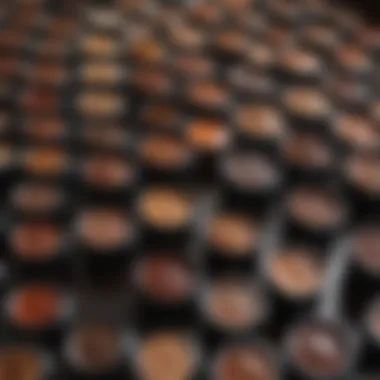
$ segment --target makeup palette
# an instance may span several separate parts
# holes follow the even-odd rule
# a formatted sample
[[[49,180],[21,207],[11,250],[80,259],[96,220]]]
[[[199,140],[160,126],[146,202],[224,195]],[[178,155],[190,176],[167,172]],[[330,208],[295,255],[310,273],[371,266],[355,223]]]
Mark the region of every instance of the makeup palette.
[[[335,0],[17,0],[0,3],[0,380],[380,380],[380,28],[349,5]]]

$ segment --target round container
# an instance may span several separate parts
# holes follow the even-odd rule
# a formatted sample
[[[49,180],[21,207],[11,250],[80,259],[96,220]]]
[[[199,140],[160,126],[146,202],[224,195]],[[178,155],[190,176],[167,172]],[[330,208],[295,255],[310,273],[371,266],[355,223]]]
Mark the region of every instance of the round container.
[[[367,308],[372,300],[379,291],[380,283],[380,254],[378,249],[380,242],[379,231],[380,233],[380,224],[376,221],[371,222],[366,222],[355,229],[353,237],[352,253],[347,263],[343,285],[342,296],[344,311],[347,316],[354,322],[361,323]]]
[[[268,316],[269,312],[267,300],[262,288],[258,283],[250,281],[246,278],[242,277],[219,277],[207,283],[201,294],[200,303],[203,325],[203,334],[205,341],[207,347],[212,350],[224,344],[238,339],[250,337],[262,332],[268,322]]]
[[[282,98],[285,112],[288,118],[288,124],[297,130],[312,130],[318,133],[323,133],[328,134],[330,130],[330,124],[331,106],[328,100],[319,89],[312,87],[294,87],[285,91]]]
[[[269,104],[248,103],[242,105],[237,109],[235,114],[236,134],[237,143],[244,148],[249,148],[261,150],[271,153],[279,153],[281,143],[287,133],[287,127],[282,113],[276,108]]]
[[[355,216],[360,219],[369,215],[376,215],[380,207],[380,183],[378,173],[380,169],[380,160],[378,156],[373,154],[351,154],[347,159],[344,165],[343,170],[344,181],[346,193],[353,206]]]
[[[186,127],[185,134],[186,142],[195,154],[195,170],[198,178],[207,181],[215,179],[219,158],[231,143],[231,132],[226,123],[221,120],[214,118],[194,118],[189,121]]]
[[[225,204],[246,210],[248,209],[252,212],[260,214],[267,211],[268,207],[272,205],[276,198],[282,178],[279,168],[275,161],[263,154],[252,152],[240,151],[242,152],[232,152],[225,156],[221,164],[220,171],[222,190],[222,198]]]
[[[132,159],[113,154],[97,153],[85,156],[81,163],[80,174],[81,182],[88,202],[92,202],[99,203],[103,202],[116,203],[128,203],[134,191],[137,180],[137,173],[136,166],[133,162]]]
[[[169,54],[166,46],[156,39],[147,37],[149,38],[141,40],[132,41],[129,49],[128,56],[133,63],[138,66],[142,66],[147,65],[156,67],[165,65],[169,60]]]
[[[229,93],[225,87],[216,81],[208,80],[189,81],[185,86],[183,94],[183,102],[188,110],[197,114],[206,115],[212,115],[223,116],[228,115],[231,104],[231,98]]]
[[[64,370],[65,375],[76,380],[98,379],[105,378],[114,380],[125,378],[128,376],[126,354],[124,347],[123,336],[118,327],[104,322],[92,321],[86,321],[75,326],[69,331],[64,344],[62,354],[66,363]]]
[[[344,112],[352,113],[361,115],[366,113],[368,110],[372,93],[371,88],[361,81],[354,79],[342,77],[332,78],[327,85],[327,90],[330,97],[338,109]]]
[[[114,36],[108,34],[96,33],[89,33],[81,37],[79,42],[78,51],[86,58],[96,59],[100,60],[104,60],[112,58],[117,58],[120,54],[120,41]]]
[[[363,317],[364,330],[362,334],[359,355],[358,369],[362,373],[379,373],[380,369],[379,360],[378,360],[380,353],[380,305],[379,292],[370,304]]]
[[[320,186],[311,186],[306,184],[293,189],[285,196],[285,235],[300,242],[308,242],[322,246],[329,245],[342,231],[346,224],[348,216],[348,211],[345,206],[343,201],[332,191]]]
[[[82,126],[80,147],[86,151],[93,153],[125,154],[131,150],[132,139],[131,134],[118,124],[99,123],[92,123],[90,122]]]
[[[322,81],[324,74],[324,67],[322,61],[315,55],[307,50],[293,47],[288,47],[281,52],[277,58],[276,71],[278,79],[283,83],[311,85],[320,83]]]
[[[44,180],[65,180],[69,178],[70,174],[72,174],[72,169],[69,154],[68,156],[69,151],[56,147],[45,147],[29,146],[23,153],[21,159],[21,170],[22,174],[28,177]]]
[[[46,282],[27,282],[9,290],[4,299],[4,322],[7,327],[8,334],[15,339],[25,339],[43,343],[49,347],[57,347],[62,340],[62,336],[73,310],[72,300],[67,293],[54,284]]]
[[[174,79],[166,69],[164,69],[153,67],[139,67],[131,74],[131,87],[132,93],[143,100],[152,98],[161,100],[171,98],[175,94],[176,84]]]
[[[70,274],[70,268],[71,260],[65,242],[65,234],[62,226],[57,223],[42,221],[27,221],[15,223],[9,229],[7,245],[10,253],[10,262],[12,267],[20,277],[33,279],[50,278],[55,278],[60,277],[66,280]]]
[[[22,343],[14,344],[3,345],[0,349],[0,375],[3,380],[11,380],[16,378],[20,380],[43,380],[48,378],[53,370],[50,358],[40,347],[34,345]]]
[[[341,45],[335,52],[334,58],[336,67],[339,71],[348,75],[354,78],[367,79],[371,73],[373,69],[373,65],[369,56],[360,46],[352,44],[347,44],[345,45]]]
[[[113,276],[125,273],[129,264],[132,260],[136,241],[136,230],[132,220],[127,213],[115,208],[103,206],[89,208],[78,215],[75,224],[75,236],[79,250],[83,256],[84,263],[91,280],[98,281],[106,281]]]
[[[331,145],[327,139],[315,133],[306,131],[293,134],[288,138],[283,147],[283,155],[288,168],[291,182],[298,182],[322,184],[333,180],[336,174],[335,155]]]
[[[254,40],[248,45],[246,52],[246,61],[249,67],[251,67],[255,70],[258,70],[259,72],[270,73],[273,69],[276,61],[276,57],[274,51],[271,46],[261,41]]]
[[[22,128],[22,132],[21,132],[26,143],[34,144],[47,145],[61,145],[68,142],[69,136],[70,131],[68,126],[59,115],[54,115],[50,116],[40,117],[36,115],[36,116],[26,119]]]
[[[71,210],[69,196],[58,186],[38,181],[28,181],[24,180],[12,188],[8,202],[11,215],[13,215],[17,218],[26,219],[42,219],[44,218],[58,220],[70,213]]]
[[[215,76],[216,72],[216,66],[215,62],[208,57],[198,53],[181,52],[175,57],[173,61],[172,68],[177,75],[183,80],[187,80],[190,78],[195,80],[206,79]]]
[[[192,326],[197,319],[195,301],[196,280],[194,271],[190,264],[176,253],[172,253],[158,252],[158,253],[139,259],[135,265],[133,271],[133,282],[135,290],[136,308],[136,322],[141,329],[146,330],[155,327]]]
[[[78,116],[84,119],[93,119],[97,120],[108,119],[116,119],[122,117],[127,111],[127,101],[120,93],[112,91],[94,91],[87,90],[78,93],[75,102],[75,108]]]
[[[206,267],[213,273],[244,273],[249,274],[256,268],[258,259],[259,250],[262,238],[262,224],[245,213],[225,210],[226,211],[218,211],[213,217],[206,231],[205,254]]]
[[[370,120],[360,115],[350,114],[343,114],[335,119],[333,125],[333,132],[338,143],[344,151],[354,151],[371,152],[380,151],[380,137]]]
[[[170,102],[158,101],[153,101],[151,102],[147,102],[142,108],[138,117],[138,120],[142,127],[155,132],[168,132],[172,133],[181,132],[180,126],[182,122],[183,116],[180,110],[174,105]]]
[[[126,83],[126,71],[124,67],[117,63],[105,61],[105,62],[90,61],[84,62],[78,69],[78,82],[82,85],[88,87],[118,88],[122,88],[122,84]]]
[[[142,169],[142,180],[145,182],[160,182],[181,183],[189,181],[193,178],[194,160],[194,156],[183,139],[178,138],[163,134],[150,134],[141,139],[139,148],[139,152]]]
[[[232,62],[241,60],[244,56],[249,42],[247,34],[237,28],[232,28],[230,27],[216,33],[212,38],[210,45],[211,45],[211,49],[215,57],[223,62]]]
[[[213,380],[232,380],[236,379],[253,380],[277,380],[280,376],[280,365],[274,348],[268,341],[257,339],[252,340],[245,340],[226,345],[215,355],[211,364],[210,377]]]
[[[303,246],[292,245],[288,244],[279,250],[269,259],[267,271],[268,290],[272,306],[273,323],[270,328],[270,335],[275,339],[281,339],[284,332],[289,325],[301,316],[316,307],[325,279],[326,265],[319,251]]]
[[[143,245],[154,249],[163,248],[182,248],[187,245],[191,238],[194,213],[195,212],[193,201],[187,193],[179,188],[166,186],[149,186],[142,192],[138,200],[137,208],[142,230]]]
[[[228,86],[233,90],[235,96],[245,102],[255,100],[259,102],[271,102],[275,101],[277,96],[276,92],[277,88],[276,84],[271,76],[258,70],[254,70],[247,66],[237,65],[226,70],[227,79],[226,77]]]
[[[340,379],[350,375],[352,370],[355,351],[355,343],[351,331],[341,323],[322,319],[308,319],[299,322],[289,330],[285,341],[285,345],[287,352],[287,362],[284,369],[285,376],[292,380],[321,379],[319,378]]]
[[[135,355],[136,371],[139,377],[144,380],[164,379],[169,380],[185,379],[194,380],[199,378],[201,355],[199,344],[194,336],[186,331],[170,329],[172,330],[157,330],[143,337],[139,341]]]

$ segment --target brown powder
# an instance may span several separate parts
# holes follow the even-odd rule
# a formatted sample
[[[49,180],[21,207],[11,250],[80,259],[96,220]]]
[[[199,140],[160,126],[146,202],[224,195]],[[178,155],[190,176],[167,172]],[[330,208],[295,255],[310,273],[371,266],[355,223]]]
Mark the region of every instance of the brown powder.
[[[355,233],[354,237],[353,247],[354,259],[358,261],[365,269],[376,275],[380,274],[380,226],[376,225],[370,225],[362,227]]]
[[[186,94],[188,101],[194,105],[204,108],[221,109],[225,109],[226,106],[228,106],[229,100],[228,92],[221,86],[216,83],[210,82],[196,82],[190,84],[187,89]]]
[[[15,226],[11,236],[11,246],[16,256],[22,259],[36,261],[50,259],[57,254],[61,246],[63,238],[62,233],[59,227],[51,224],[43,223],[28,223],[27,222]]]
[[[211,223],[210,230],[208,234],[208,239],[211,245],[223,254],[234,257],[234,256],[238,257],[242,255],[253,254],[253,249],[257,246],[260,236],[260,232],[259,228],[251,219],[244,215],[240,214],[223,214],[216,217]]]
[[[89,117],[111,117],[116,115],[120,113],[123,109],[124,104],[123,99],[120,95],[113,93],[109,93],[85,92],[79,96],[78,103],[78,109],[84,116]]]
[[[140,148],[141,155],[145,163],[151,167],[164,168],[176,168],[184,166],[190,160],[190,153],[185,144],[185,143],[180,140],[174,138],[161,136],[162,137],[149,137],[142,141]]]
[[[301,298],[312,296],[319,292],[324,280],[324,269],[321,263],[314,254],[304,250],[298,249],[290,250],[279,252],[271,260],[269,270],[269,276],[272,282],[277,288],[281,292],[290,297]]]
[[[63,174],[61,173],[67,168],[68,164],[68,157],[65,151],[57,148],[38,148],[27,150],[24,163],[24,168],[29,172],[38,175],[46,176]]]
[[[37,329],[49,327],[57,322],[62,315],[64,305],[62,303],[63,300],[62,295],[58,290],[53,287],[46,285],[33,284],[24,287],[10,294],[9,312],[11,317],[12,322],[25,329]]]
[[[115,39],[104,35],[90,35],[83,39],[82,48],[85,54],[89,55],[102,56],[111,56],[116,54],[118,45]]]
[[[298,189],[291,193],[288,199],[288,203],[291,215],[298,221],[314,229],[325,229],[337,227],[344,220],[344,210],[340,202],[328,193],[322,190],[304,189]]]
[[[329,104],[327,100],[322,93],[319,92],[312,89],[304,88],[296,88],[286,92],[284,100],[285,104],[291,112],[303,117],[312,118],[324,116],[327,116],[330,110]]]
[[[0,352],[0,380],[39,380],[43,379],[45,372],[45,364],[39,352],[31,347],[25,346],[15,346],[4,347]]]
[[[333,153],[329,145],[322,140],[319,136],[310,133],[303,133],[295,136],[288,141],[285,146],[285,155],[288,161],[293,165],[304,167],[313,166],[311,167],[321,168],[329,166],[333,161]]]
[[[193,275],[189,267],[184,262],[177,258],[161,256],[142,260],[138,265],[136,269],[137,282],[143,292],[155,301],[167,303],[175,303],[185,301],[192,293],[194,285],[194,280]]]
[[[121,77],[121,72],[120,68],[117,64],[109,63],[101,63],[97,62],[97,63],[91,62],[93,63],[88,63],[84,65],[81,71],[83,80],[85,83],[92,84],[116,84]]]
[[[31,182],[21,185],[14,191],[12,201],[15,207],[21,210],[28,212],[47,212],[59,206],[63,200],[63,194],[57,188],[46,185]]]
[[[248,283],[235,280],[220,280],[210,285],[209,289],[207,289],[204,301],[204,306],[207,317],[214,323],[221,327],[226,329],[239,330],[247,328],[260,323],[265,316],[265,306],[260,292],[258,288],[254,288]]]
[[[185,194],[181,193],[169,188],[150,188],[142,196],[139,203],[140,214],[144,220],[153,226],[160,229],[167,230],[179,228],[188,223],[192,215],[192,206],[188,198]]]
[[[226,125],[218,120],[212,119],[195,119],[188,125],[187,132],[187,140],[191,146],[196,150],[206,152],[211,152],[218,151],[223,149],[228,146],[230,135]]]
[[[356,148],[365,150],[366,149],[374,149],[380,147],[380,140],[379,136],[370,121],[360,116],[356,115],[345,115],[347,116],[342,116],[336,121],[335,126],[335,130],[339,137],[344,141],[352,145]]]
[[[194,371],[197,364],[195,349],[187,336],[169,332],[159,332],[154,335],[149,337],[142,341],[139,350],[137,359],[139,371],[142,380],[187,380]]]
[[[377,157],[368,155],[363,155],[358,154],[350,156],[346,164],[346,175],[349,181],[357,187],[366,192],[369,192],[375,194],[380,194],[380,178],[379,174],[380,170],[380,161]]]
[[[135,172],[133,166],[128,161],[121,157],[110,155],[96,155],[87,159],[84,164],[83,174],[85,182],[89,185],[102,189],[109,190],[120,188],[131,183],[133,180]]]
[[[78,327],[73,331],[68,341],[67,350],[67,354],[72,364],[82,370],[92,373],[102,372],[113,368],[121,358],[122,350],[122,344],[119,331],[113,327],[100,323],[93,322]]]
[[[79,220],[78,230],[78,234],[83,243],[95,249],[99,249],[104,252],[110,249],[118,248],[132,239],[133,230],[127,218],[120,212],[109,209],[94,209],[85,212]]]
[[[248,105],[242,107],[237,114],[237,124],[239,129],[245,133],[260,138],[277,138],[284,133],[284,122],[281,113],[276,109],[269,106],[255,105]]]
[[[212,379],[219,380],[277,380],[279,375],[275,361],[269,351],[264,346],[253,346],[241,344],[229,347],[225,349],[219,354],[215,363],[214,371],[215,375]]]
[[[333,377],[344,371],[349,363],[350,345],[343,331],[339,326],[317,323],[311,323],[298,326],[294,329],[290,335],[289,343],[290,355],[298,367],[308,373],[316,376]]]

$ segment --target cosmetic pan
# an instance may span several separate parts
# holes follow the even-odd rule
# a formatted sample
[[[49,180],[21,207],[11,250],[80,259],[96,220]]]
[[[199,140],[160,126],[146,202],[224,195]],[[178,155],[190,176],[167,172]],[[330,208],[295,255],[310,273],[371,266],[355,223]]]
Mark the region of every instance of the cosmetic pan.
[[[53,375],[56,369],[53,360],[46,351],[45,349],[38,345],[30,343],[20,342],[7,343],[3,342],[0,348],[0,375],[5,380],[17,378],[21,380],[39,380],[37,379],[48,380]]]
[[[288,173],[288,178],[290,183],[321,184],[328,182],[332,183],[339,171],[336,154],[334,151],[334,146],[329,139],[314,132],[303,131],[303,132],[289,133],[282,146],[282,154]]]
[[[134,257],[135,247],[137,239],[136,227],[132,218],[132,213],[122,209],[109,205],[90,205],[79,213],[74,221],[75,228],[74,235],[76,242],[76,246],[82,258],[85,270],[92,282],[106,280],[114,275],[125,273],[127,269]]]
[[[285,339],[286,361],[284,369],[284,376],[290,379],[315,379],[326,378],[337,379],[346,378],[351,372],[354,364],[353,361],[356,355],[357,349],[357,338],[349,325],[345,324],[344,321],[337,321],[328,319],[321,317],[305,317],[297,322],[289,329]]]
[[[183,248],[189,243],[193,233],[193,225],[195,214],[196,201],[194,196],[187,190],[180,187],[171,187],[167,185],[158,184],[146,187],[137,200],[137,213],[139,221],[142,243],[145,248],[156,248],[160,249],[171,248]]]
[[[343,173],[343,181],[345,192],[352,205],[355,220],[365,219],[368,216],[376,216],[379,209],[380,202],[378,180],[378,176],[373,175],[378,172],[380,160],[377,153],[353,153],[347,157],[343,165],[342,171]]]
[[[82,157],[78,174],[81,180],[83,195],[89,203],[101,203],[103,202],[117,204],[129,204],[135,191],[139,176],[139,172],[137,166],[132,157],[128,157],[128,155],[123,156],[116,153],[104,153],[90,153]]]
[[[40,220],[45,219],[57,221],[64,221],[72,212],[72,199],[64,188],[56,184],[49,183],[49,181],[30,180],[24,179],[17,184],[13,185],[7,201],[9,210],[8,213],[12,219],[19,220]]]
[[[377,358],[379,357],[380,352],[379,329],[379,317],[380,313],[379,302],[379,292],[371,301],[362,316],[363,328],[362,335],[360,341],[358,368],[363,373],[376,373],[380,370]]]
[[[296,130],[306,130],[315,131],[316,133],[328,135],[330,131],[331,117],[331,104],[329,100],[318,87],[308,86],[303,85],[301,86],[288,87],[282,94],[282,105],[289,125]]]
[[[345,229],[348,223],[349,211],[343,199],[337,194],[333,188],[312,185],[308,184],[302,184],[291,188],[284,198],[284,235],[299,242],[308,242],[317,246],[324,247],[329,246]]]
[[[280,362],[278,353],[269,341],[261,338],[257,338],[249,339],[245,338],[221,347],[212,358],[209,372],[211,380],[232,380],[237,378],[242,379],[263,379],[268,380],[273,379],[278,379],[280,375]]]
[[[5,336],[12,337],[12,339],[23,340],[41,344],[52,349],[59,347],[62,341],[67,326],[71,319],[74,308],[74,303],[69,291],[66,287],[56,282],[40,280],[33,280],[14,283],[6,292],[2,303],[4,312],[3,317]]]
[[[256,101],[260,103],[268,102],[268,103],[277,101],[279,86],[270,74],[263,72],[258,69],[253,69],[248,66],[250,65],[240,64],[227,69],[225,81],[227,85],[231,88],[235,97],[238,101],[245,102]],[[232,117],[234,105],[232,105]]]
[[[176,137],[169,134],[163,134],[154,133],[146,134],[140,141],[139,152],[140,150],[140,158],[142,169],[142,178],[148,182],[175,183],[184,183],[193,180],[195,161],[194,154],[186,143],[185,138]]]
[[[236,126],[235,133],[235,144],[244,148],[266,152],[273,155],[279,154],[282,145],[288,132],[288,128],[283,113],[276,108],[274,104],[268,103],[246,103],[237,108],[235,114],[235,122]]]
[[[278,162],[267,154],[243,149],[239,150],[235,149],[229,152],[222,158],[219,169],[220,183],[222,194],[223,203],[227,206],[243,209],[248,209],[253,213],[259,216],[267,212],[270,206],[276,201],[282,181],[282,176]]]
[[[191,331],[184,329],[174,327],[166,329],[156,329],[143,335],[139,335],[136,344],[136,349],[133,355],[137,377],[145,380],[162,379],[172,380],[179,379],[185,379],[194,380],[204,378],[202,346],[198,335]]]
[[[243,274],[248,274],[257,269],[260,249],[262,241],[262,235],[265,225],[265,221],[261,219],[254,219],[248,212],[238,211],[231,209],[218,208],[213,214],[206,230],[205,236],[205,240],[202,254],[206,270],[213,274],[226,274],[230,273]]]
[[[92,319],[90,320],[81,320],[75,323],[69,330],[62,347],[62,355],[64,359],[64,365],[62,371],[65,375],[76,380],[105,379],[120,380],[132,375],[129,360],[128,350],[125,343],[125,333],[121,327],[102,320]]]
[[[379,223],[377,220],[367,220],[358,225],[353,232],[353,240],[352,249],[345,270],[345,275],[342,281],[343,286],[342,291],[342,300],[345,314],[354,322],[359,324],[363,322],[364,314],[377,293],[379,288],[380,278],[378,245],[379,237],[378,239]]]
[[[10,224],[7,232],[7,251],[9,255],[9,262],[12,270],[20,279],[27,280],[47,279],[46,280],[59,278],[66,282],[72,277],[71,268],[73,261],[70,251],[70,247],[67,241],[67,234],[64,223],[52,220],[42,218],[36,220],[31,219],[27,220],[10,220]]]
[[[83,123],[81,126],[77,142],[78,150],[86,154],[106,154],[129,157],[133,150],[133,146],[135,142],[131,132],[125,128],[121,123],[113,123],[93,122],[89,121],[88,123]]]
[[[322,287],[325,281],[326,261],[323,257],[323,252],[315,248],[288,241],[283,243],[268,258],[266,273],[266,278],[268,298],[271,302],[272,318],[269,329],[269,333],[272,338],[278,341],[292,324],[311,310],[316,310],[320,298],[322,293]]]
[[[218,178],[218,167],[220,160],[232,142],[232,132],[227,123],[222,119],[215,117],[196,117],[188,120],[184,133],[186,143],[194,153],[194,169],[196,178],[198,178],[202,181],[212,181]]]
[[[197,284],[197,275],[194,264],[190,259],[186,258],[182,252],[164,250],[166,251],[154,251],[144,252],[143,256],[136,261],[132,267],[132,283],[135,301],[135,317],[138,328],[142,331],[148,331],[157,328],[170,328],[175,327],[187,328],[196,327],[198,319],[196,304]]]
[[[198,301],[199,303],[202,333],[206,348],[212,352],[219,347],[229,342],[243,338],[256,336],[265,333],[271,313],[271,309],[269,304],[269,300],[266,295],[265,290],[259,280],[248,276],[223,275],[214,277],[204,282],[204,287]]]

